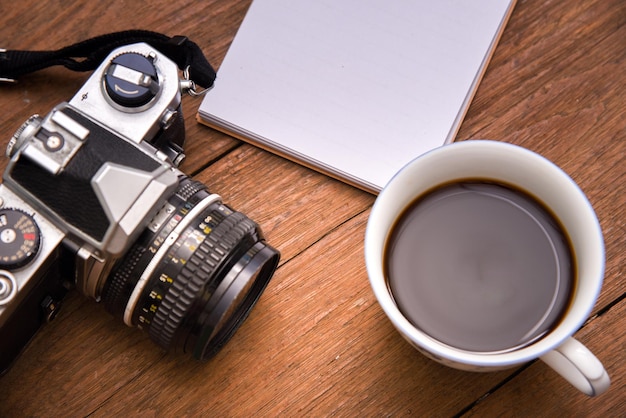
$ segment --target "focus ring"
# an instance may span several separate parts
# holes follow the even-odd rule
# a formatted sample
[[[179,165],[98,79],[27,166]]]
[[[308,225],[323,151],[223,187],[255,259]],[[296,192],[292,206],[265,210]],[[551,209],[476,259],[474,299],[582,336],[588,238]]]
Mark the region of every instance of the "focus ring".
[[[188,182],[182,183],[180,188],[176,192],[177,196],[184,201],[187,201],[190,197],[194,195],[198,192],[202,190],[206,190],[207,188],[205,185],[198,181],[194,180],[189,180]]]
[[[152,339],[162,347],[168,349],[171,345],[174,338],[191,306],[203,288],[210,294],[215,290],[214,288],[219,282],[212,277],[221,266],[227,257],[244,236],[255,229],[255,224],[243,214],[235,212],[220,222],[214,230],[209,233],[185,265],[166,294],[157,311],[150,326],[149,333]],[[218,211],[213,211],[209,214],[215,218],[224,216]],[[213,279],[211,283],[206,285]]]

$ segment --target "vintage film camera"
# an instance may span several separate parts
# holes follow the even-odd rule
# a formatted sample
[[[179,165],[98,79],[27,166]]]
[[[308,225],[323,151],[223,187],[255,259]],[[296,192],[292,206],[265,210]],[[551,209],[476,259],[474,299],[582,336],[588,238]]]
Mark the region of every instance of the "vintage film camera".
[[[44,117],[32,116],[13,136],[6,151],[10,159],[0,186],[0,374],[6,370],[43,323],[53,319],[66,292],[74,286],[85,295],[103,303],[107,310],[130,326],[143,329],[161,347],[187,353],[200,360],[209,358],[230,338],[255,304],[277,267],[280,254],[265,242],[258,224],[222,203],[221,198],[177,169],[183,155],[184,129],[180,106],[182,91],[193,89],[191,81],[179,78],[177,66],[149,44],[139,43],[115,49],[69,102],[60,104]]]

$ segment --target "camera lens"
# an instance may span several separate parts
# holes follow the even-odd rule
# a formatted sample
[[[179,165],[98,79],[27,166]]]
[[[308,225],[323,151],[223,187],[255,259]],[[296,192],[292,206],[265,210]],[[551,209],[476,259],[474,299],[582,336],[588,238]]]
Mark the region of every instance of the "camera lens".
[[[155,342],[164,348],[190,353],[196,358],[203,360],[211,357],[226,343],[248,315],[273,275],[279,260],[279,253],[265,242],[259,226],[244,215],[223,204],[219,196],[209,193],[201,183],[183,177],[177,190],[122,259],[114,266],[103,288],[102,299],[108,311],[124,320],[125,324],[145,330]]]

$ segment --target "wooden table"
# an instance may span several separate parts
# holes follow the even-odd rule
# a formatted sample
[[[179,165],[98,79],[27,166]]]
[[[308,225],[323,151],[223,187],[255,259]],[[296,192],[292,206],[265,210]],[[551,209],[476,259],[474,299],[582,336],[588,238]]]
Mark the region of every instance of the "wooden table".
[[[0,379],[0,417],[37,416],[388,416],[626,416],[626,301],[626,250],[626,3],[622,0],[591,0],[583,2],[519,0],[457,138],[492,138],[531,148],[557,163],[579,183],[596,209],[605,235],[607,263],[604,287],[591,318],[576,335],[601,359],[612,378],[612,388],[598,399],[581,395],[540,361],[502,372],[481,374],[457,371],[434,363],[416,352],[396,332],[379,307],[368,284],[363,257],[363,237],[370,209],[375,197],[198,124],[194,118],[200,100],[184,99],[188,137],[186,149],[188,158],[182,167],[264,227],[269,242],[283,251],[280,267],[253,313],[228,345],[211,361],[201,364],[182,356],[163,353],[145,335],[116,321],[98,304],[73,291],[57,319],[39,332],[10,372]],[[218,68],[250,2],[212,1],[96,2],[92,1],[48,2],[25,0],[1,4],[0,46],[9,49],[53,49],[103,33],[141,27],[171,35],[183,34],[200,44],[212,62]],[[0,133],[5,142],[31,113],[45,114],[56,104],[71,97],[88,76],[57,68],[35,74],[14,85],[0,85]]]

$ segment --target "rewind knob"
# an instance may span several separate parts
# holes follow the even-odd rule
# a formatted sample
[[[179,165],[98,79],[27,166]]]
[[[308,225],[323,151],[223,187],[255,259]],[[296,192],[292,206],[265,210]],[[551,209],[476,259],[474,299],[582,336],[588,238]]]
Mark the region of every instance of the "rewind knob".
[[[104,86],[109,97],[116,103],[121,106],[128,108],[137,108],[146,105],[156,96],[159,91],[159,82],[156,68],[153,61],[153,57],[147,57],[141,54],[133,52],[121,54],[112,60],[104,75]]]

